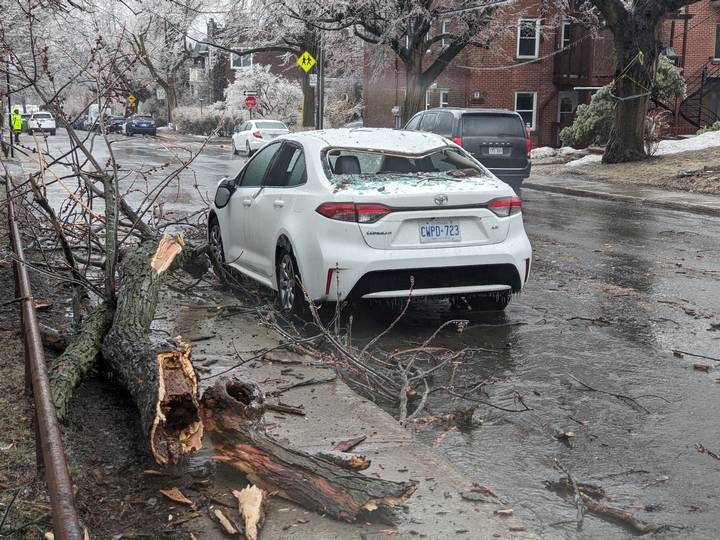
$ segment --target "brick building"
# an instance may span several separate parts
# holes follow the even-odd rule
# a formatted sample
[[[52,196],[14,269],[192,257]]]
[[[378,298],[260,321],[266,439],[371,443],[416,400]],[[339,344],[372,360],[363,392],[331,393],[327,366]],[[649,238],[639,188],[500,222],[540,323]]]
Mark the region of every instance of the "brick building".
[[[501,32],[487,49],[467,47],[452,61],[427,92],[426,108],[447,106],[501,108],[519,111],[529,126],[535,145],[557,145],[559,131],[573,121],[578,104],[587,103],[595,90],[611,81],[614,73],[612,35],[605,29],[593,31],[578,24],[572,24],[546,11],[540,12],[539,3],[531,0],[519,0],[512,8],[497,12],[507,21],[505,32]],[[679,127],[682,132],[694,132],[698,126],[710,123],[720,116],[720,0],[703,0],[670,17],[664,24],[662,36],[664,53],[682,66],[688,83],[688,97],[679,108]],[[392,106],[402,104],[404,96],[404,65],[397,61],[377,74],[366,61],[365,77],[364,114],[366,126],[393,126]],[[441,21],[433,32],[451,31],[452,20]],[[442,43],[438,42],[427,53],[429,61],[441,51]],[[675,114],[675,104],[660,104],[665,108]]]

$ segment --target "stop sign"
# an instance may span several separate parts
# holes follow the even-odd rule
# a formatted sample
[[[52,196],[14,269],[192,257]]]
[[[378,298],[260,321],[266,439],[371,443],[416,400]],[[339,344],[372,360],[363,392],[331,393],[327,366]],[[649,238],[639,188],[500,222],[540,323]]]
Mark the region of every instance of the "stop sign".
[[[245,99],[245,106],[249,109],[255,108],[257,104],[257,100],[255,96],[246,96]]]

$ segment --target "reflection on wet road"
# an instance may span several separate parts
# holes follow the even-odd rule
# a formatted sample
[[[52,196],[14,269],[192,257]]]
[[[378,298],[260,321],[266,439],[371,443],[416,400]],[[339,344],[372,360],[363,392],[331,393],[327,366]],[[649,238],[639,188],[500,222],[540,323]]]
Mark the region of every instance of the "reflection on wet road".
[[[552,465],[556,457],[579,480],[598,483],[607,489],[610,505],[628,509],[645,521],[689,527],[667,535],[685,538],[716,538],[720,525],[720,505],[717,498],[720,463],[695,449],[697,443],[720,450],[720,435],[716,411],[720,410],[720,389],[713,376],[692,369],[695,362],[714,364],[697,358],[672,356],[673,348],[720,358],[719,306],[720,302],[720,221],[681,213],[529,191],[524,192],[526,225],[535,251],[533,272],[527,290],[502,314],[473,316],[462,335],[453,330],[442,334],[436,343],[454,348],[481,347],[490,351],[479,354],[469,376],[472,380],[493,377],[500,381],[485,387],[491,401],[513,409],[513,391],[520,392],[533,411],[513,415],[481,407],[475,416],[483,425],[471,431],[449,433],[438,449],[478,481],[496,487],[518,515],[537,528],[543,538],[626,538],[628,531],[589,516],[581,533],[574,528],[575,506],[544,487],[543,481],[563,476]],[[381,344],[386,350],[421,343],[444,321],[466,315],[450,310],[449,303],[414,308]],[[361,340],[379,333],[394,317],[390,314],[382,320],[360,310],[353,323],[353,336]],[[623,399],[584,389],[572,376],[599,390],[633,396],[650,395],[637,400],[647,412]],[[418,433],[430,445],[440,432],[419,427]],[[472,403],[432,403],[435,409],[449,410]],[[559,431],[576,433],[567,445],[555,438]],[[641,505],[657,511],[643,511]]]

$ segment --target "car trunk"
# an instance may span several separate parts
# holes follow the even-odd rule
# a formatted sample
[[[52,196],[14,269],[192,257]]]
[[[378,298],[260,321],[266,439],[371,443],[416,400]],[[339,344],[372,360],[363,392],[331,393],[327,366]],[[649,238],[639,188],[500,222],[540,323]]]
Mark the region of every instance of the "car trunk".
[[[381,204],[391,208],[391,212],[374,223],[358,223],[367,246],[378,249],[398,249],[450,248],[501,243],[507,237],[509,226],[508,220],[497,216],[484,206],[491,200],[499,196],[494,183],[483,186],[483,182],[473,182],[464,190],[450,181],[447,189],[434,189],[419,193],[387,193],[392,189],[354,195],[353,199],[356,204],[371,203]]]
[[[521,119],[516,115],[497,113],[484,113],[482,114],[465,114],[462,118],[462,146],[484,165],[490,169],[507,168],[524,168],[527,164],[526,132]]]

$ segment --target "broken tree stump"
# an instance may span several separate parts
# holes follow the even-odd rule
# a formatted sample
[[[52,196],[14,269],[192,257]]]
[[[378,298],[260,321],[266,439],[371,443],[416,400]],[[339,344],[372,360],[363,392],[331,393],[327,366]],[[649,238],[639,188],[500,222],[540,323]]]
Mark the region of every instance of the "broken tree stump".
[[[219,380],[203,394],[201,412],[205,431],[210,435],[218,459],[245,473],[251,482],[266,491],[297,503],[306,508],[347,521],[354,521],[362,511],[371,512],[379,507],[399,505],[415,491],[415,483],[397,482],[368,477],[355,471],[345,469],[324,458],[294,449],[268,435],[264,429],[263,416],[265,411],[264,396],[258,385],[251,381],[235,379]]]
[[[197,397],[197,378],[190,360],[191,347],[179,338],[175,341],[150,339],[150,325],[155,315],[160,289],[165,273],[178,263],[178,258],[183,250],[184,242],[180,236],[164,235],[159,242],[145,242],[132,252],[123,263],[112,325],[102,343],[102,355],[109,368],[123,386],[128,390],[140,413],[141,426],[153,458],[158,464],[178,463],[184,455],[201,448],[203,428],[199,415],[199,405]]]

